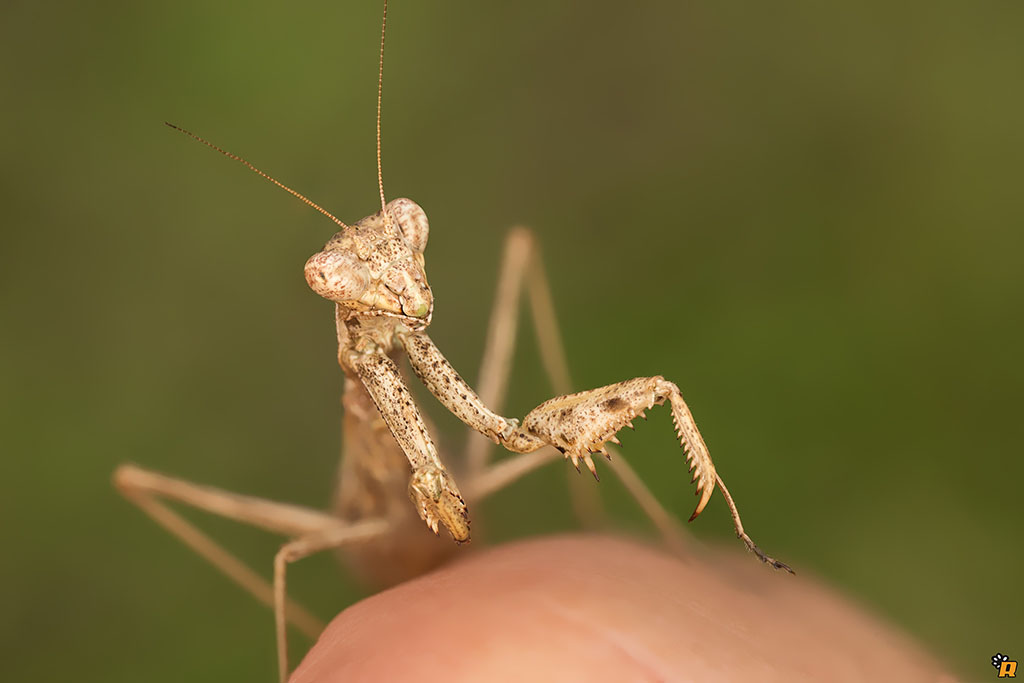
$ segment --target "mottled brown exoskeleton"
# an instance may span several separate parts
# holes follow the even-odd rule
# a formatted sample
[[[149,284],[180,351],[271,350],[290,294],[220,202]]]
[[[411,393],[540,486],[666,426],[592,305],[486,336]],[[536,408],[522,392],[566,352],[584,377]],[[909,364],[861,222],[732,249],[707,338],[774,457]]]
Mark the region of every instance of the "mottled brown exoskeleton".
[[[523,227],[511,231],[507,241],[476,392],[464,381],[428,336],[434,302],[426,274],[424,255],[429,232],[427,215],[410,199],[385,200],[380,164],[380,85],[378,81],[377,156],[381,211],[347,226],[324,209],[235,156],[186,131],[182,131],[247,166],[332,219],[341,229],[305,264],[305,279],[314,292],[334,303],[340,365],[344,373],[343,452],[333,509],[327,512],[245,496],[192,483],[130,465],[122,465],[115,473],[115,484],[126,497],[255,596],[275,609],[280,679],[287,679],[286,627],[289,622],[315,638],[324,625],[286,597],[286,565],[321,550],[341,549],[352,568],[376,585],[393,584],[429,570],[450,556],[457,545],[435,538],[442,524],[457,544],[470,540],[469,502],[478,501],[561,454],[579,470],[580,460],[597,477],[592,454],[602,453],[671,546],[682,543],[678,526],[621,458],[612,460],[609,443],[618,444],[616,433],[652,407],[668,402],[680,441],[690,465],[699,499],[691,520],[701,513],[717,485],[730,508],[737,534],[760,559],[776,568],[790,569],[762,552],[744,531],[738,513],[677,386],[659,376],[632,379],[596,389],[569,394],[571,384],[543,268],[533,235]],[[528,295],[544,363],[556,391],[565,394],[541,403],[520,421],[499,414],[509,376],[519,299],[524,289]],[[167,506],[167,498],[291,537],[276,554],[272,585]],[[403,355],[413,372],[442,405],[476,432],[520,456],[489,464],[486,440],[471,439],[462,460],[462,489],[447,468],[398,365]],[[382,78],[386,5],[385,1],[380,68]]]

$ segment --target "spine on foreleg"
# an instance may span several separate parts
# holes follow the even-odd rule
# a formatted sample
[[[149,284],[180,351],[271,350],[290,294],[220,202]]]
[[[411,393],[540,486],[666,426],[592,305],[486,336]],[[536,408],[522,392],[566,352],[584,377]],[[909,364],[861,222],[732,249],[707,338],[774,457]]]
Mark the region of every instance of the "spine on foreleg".
[[[681,393],[675,384],[659,378],[659,391],[669,399],[677,435],[686,454],[693,477],[690,483],[697,482],[696,494],[701,496],[696,508],[689,521],[695,519],[703,510],[715,489],[717,474],[711,457],[689,409],[682,397]]]
[[[677,387],[660,376],[632,379],[599,388],[554,398],[538,406],[525,417],[521,426],[504,442],[507,447],[518,452],[529,452],[549,444],[565,455],[578,469],[581,458],[596,478],[596,469],[591,458],[592,452],[607,455],[606,442],[619,443],[615,435],[623,427],[633,427],[632,420],[636,417],[644,417],[647,410],[669,399],[677,433],[691,466],[701,499],[691,520],[703,510],[715,487],[716,473],[704,442]]]
[[[359,381],[346,377],[343,397],[342,442],[342,456],[333,508],[336,515],[349,522],[385,517],[392,525],[388,533],[380,535],[369,541],[349,546],[340,555],[345,564],[369,584],[382,587],[396,584],[426,572],[449,559],[457,546],[439,538],[426,529],[409,504],[407,492],[409,466],[407,458],[391,434],[368,393]]]

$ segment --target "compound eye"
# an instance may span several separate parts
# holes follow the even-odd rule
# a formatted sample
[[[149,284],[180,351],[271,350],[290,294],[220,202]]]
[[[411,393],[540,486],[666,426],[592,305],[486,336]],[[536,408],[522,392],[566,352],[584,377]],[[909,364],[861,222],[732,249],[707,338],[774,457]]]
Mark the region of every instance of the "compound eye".
[[[422,208],[410,199],[404,198],[398,198],[389,202],[387,206],[388,210],[397,223],[407,244],[416,252],[422,253],[426,247],[429,231],[428,219]]]
[[[305,278],[311,289],[322,297],[338,303],[357,300],[366,290],[369,284],[369,274],[367,268],[352,254],[346,251],[322,251],[311,257],[305,265]]]

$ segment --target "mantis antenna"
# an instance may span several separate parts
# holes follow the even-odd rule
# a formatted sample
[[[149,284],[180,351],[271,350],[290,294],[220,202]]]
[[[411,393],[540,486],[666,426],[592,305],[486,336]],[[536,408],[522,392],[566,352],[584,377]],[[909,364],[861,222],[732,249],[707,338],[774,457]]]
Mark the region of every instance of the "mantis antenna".
[[[327,217],[343,228],[349,228],[346,224],[316,203],[267,174],[244,159],[221,148],[201,137],[187,130],[165,121],[165,125],[186,135],[232,159],[241,163],[257,174],[284,190]]]
[[[205,139],[185,129],[165,121],[167,126],[180,132],[217,151],[225,156],[241,163],[251,170],[329,218],[335,223],[343,228],[348,228],[349,226],[322,207],[305,196],[285,185],[244,159],[217,146]],[[386,35],[387,0],[385,0],[384,5],[382,22],[378,80],[377,114],[376,121],[376,149],[378,184],[382,210],[382,214],[386,221],[390,222],[386,209],[386,199],[383,185],[381,155],[381,117],[385,35]]]
[[[386,209],[386,202],[382,176],[381,151],[381,121],[382,87],[384,59],[384,48],[386,28],[387,4],[387,0],[384,3],[381,37],[378,83],[377,113],[376,124],[376,143],[378,182],[382,211],[382,215],[388,220]]]

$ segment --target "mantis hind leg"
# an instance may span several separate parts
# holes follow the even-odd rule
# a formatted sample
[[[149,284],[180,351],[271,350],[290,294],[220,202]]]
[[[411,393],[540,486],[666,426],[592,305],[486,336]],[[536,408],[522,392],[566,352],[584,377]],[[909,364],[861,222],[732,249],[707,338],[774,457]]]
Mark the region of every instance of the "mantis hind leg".
[[[319,552],[327,550],[337,549],[352,543],[368,540],[387,532],[389,524],[387,520],[377,519],[345,525],[341,525],[315,532],[288,542],[281,547],[274,559],[274,597],[275,625],[280,683],[286,683],[290,670],[288,658],[287,637],[286,627],[288,622],[290,609],[286,589],[286,571],[289,564]]]
[[[376,519],[350,524],[326,513],[296,505],[281,503],[234,493],[168,476],[125,463],[114,472],[114,483],[119,492],[167,530],[261,602],[274,609],[281,681],[287,680],[286,624],[290,623],[306,635],[314,639],[323,631],[324,623],[299,604],[286,597],[284,565],[319,551],[342,546],[350,542],[369,540],[387,532],[390,524],[387,520]],[[283,546],[275,558],[275,575],[273,585],[167,505],[168,500],[175,501],[272,532],[296,538]]]

